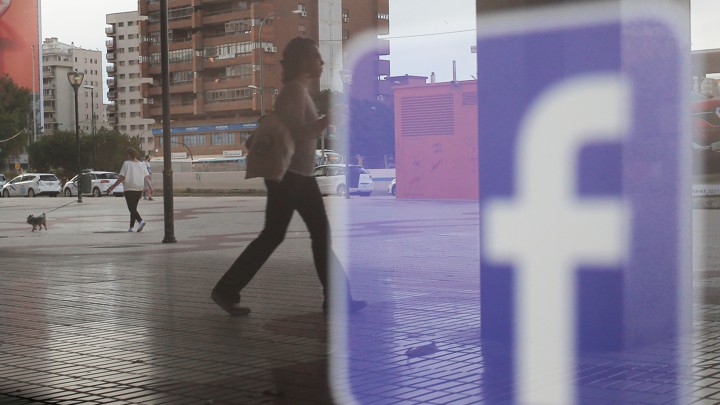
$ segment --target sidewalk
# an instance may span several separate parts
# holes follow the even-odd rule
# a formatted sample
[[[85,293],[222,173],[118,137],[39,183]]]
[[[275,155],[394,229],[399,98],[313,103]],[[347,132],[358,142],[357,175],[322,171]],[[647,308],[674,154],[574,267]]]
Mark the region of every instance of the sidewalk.
[[[254,311],[247,317],[231,318],[213,304],[208,296],[213,284],[262,227],[264,197],[178,197],[175,201],[175,244],[163,244],[163,201],[141,201],[139,210],[148,224],[142,233],[128,233],[124,198],[91,198],[50,213],[51,209],[72,201],[68,198],[0,198],[0,404],[45,403],[78,404],[329,404],[326,317],[321,313],[322,292],[310,258],[310,242],[301,219],[295,216],[284,243],[243,293],[243,302]],[[373,357],[352,359],[350,371],[354,394],[371,404],[467,404],[481,402],[488,393],[481,393],[482,349],[477,338],[480,324],[477,274],[478,212],[476,202],[405,201],[379,196],[353,199],[327,198],[336,250],[345,259],[352,277],[354,295],[369,302],[368,308],[353,318],[352,344],[366,347]],[[705,292],[695,340],[696,377],[691,396],[702,403],[720,403],[720,365],[717,344],[720,297],[719,247],[720,211],[694,211],[696,288]],[[605,373],[591,374],[585,383],[602,398],[633,398],[633,403],[661,403],[666,384],[646,381],[638,374]],[[48,232],[32,232],[24,218],[48,212]],[[436,352],[422,357],[407,357],[407,350],[435,342]],[[350,211],[350,225],[341,220],[344,208]]]

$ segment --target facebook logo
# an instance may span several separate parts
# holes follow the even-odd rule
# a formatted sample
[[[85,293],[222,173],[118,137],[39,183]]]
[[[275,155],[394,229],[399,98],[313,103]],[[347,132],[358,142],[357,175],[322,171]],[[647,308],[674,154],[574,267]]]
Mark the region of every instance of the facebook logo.
[[[682,380],[682,362],[676,350],[689,317],[684,304],[687,273],[684,233],[688,219],[683,208],[684,120],[681,47],[672,25],[661,19],[603,16],[580,23],[565,16],[561,23],[532,28],[498,30],[478,37],[478,92],[482,339],[485,370],[482,383],[488,403],[557,404],[586,403],[635,403],[643,393],[593,382],[593,372],[609,367],[636,369],[662,364],[665,381],[673,381],[665,395],[681,395],[672,389]],[[637,361],[650,350],[654,357]]]

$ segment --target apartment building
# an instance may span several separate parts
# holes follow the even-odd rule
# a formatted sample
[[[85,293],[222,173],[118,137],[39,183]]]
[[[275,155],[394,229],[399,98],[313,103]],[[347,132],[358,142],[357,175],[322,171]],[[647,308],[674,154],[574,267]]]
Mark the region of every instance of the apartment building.
[[[92,133],[92,112],[96,116],[96,129],[102,125],[102,121],[97,118],[103,116],[104,106],[102,96],[102,53],[98,50],[89,50],[77,47],[72,44],[66,44],[53,37],[45,39],[42,45],[43,75],[43,135],[51,134],[57,130],[75,130],[74,91],[67,78],[67,73],[72,70],[85,73],[83,84],[78,90],[78,109],[80,130],[86,133]]]
[[[107,97],[110,102],[108,114],[108,119],[114,129],[129,136],[140,136],[143,140],[143,148],[147,151],[154,152],[154,142],[150,128],[155,121],[150,118],[143,118],[143,105],[148,101],[143,96],[141,88],[152,83],[152,78],[142,76],[140,66],[140,52],[141,42],[140,23],[147,17],[141,17],[138,11],[127,12],[108,14],[106,18],[107,27],[105,32],[108,37],[106,41],[107,51],[106,57],[108,62],[107,71],[108,76],[107,83],[108,88]]]
[[[294,37],[301,36],[316,40],[326,61],[324,77],[310,90],[317,93],[322,89],[343,90],[343,75],[348,76],[348,69],[343,65],[347,57],[344,52],[344,44],[356,35],[368,31],[378,34],[387,34],[389,29],[388,0],[353,1],[349,0],[278,0],[253,1],[232,0],[174,0],[169,2],[170,115],[173,138],[172,153],[184,153],[189,147],[194,155],[235,156],[244,152],[244,143],[254,129],[261,112],[271,109],[278,91],[282,85],[280,60],[283,47]],[[141,87],[143,102],[143,116],[161,123],[160,50],[159,0],[139,0],[139,14],[148,18],[139,25],[143,41],[140,46],[141,76],[152,78],[152,83]],[[389,62],[380,60],[380,56],[388,53],[387,41],[379,41],[376,61],[360,75],[352,77],[353,85],[363,90],[363,96],[372,99],[382,98],[383,90],[379,78],[389,74]],[[156,124],[153,129],[156,150],[162,153],[161,125]],[[113,24],[108,30],[120,28]]]

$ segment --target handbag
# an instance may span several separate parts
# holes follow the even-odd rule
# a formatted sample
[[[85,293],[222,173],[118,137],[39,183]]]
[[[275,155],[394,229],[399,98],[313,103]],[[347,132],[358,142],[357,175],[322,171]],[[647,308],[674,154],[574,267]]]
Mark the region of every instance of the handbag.
[[[289,130],[283,123],[278,113],[274,111],[260,118],[257,129],[246,143],[247,153],[246,179],[261,177],[273,181],[281,181],[288,168],[295,149],[295,145]]]

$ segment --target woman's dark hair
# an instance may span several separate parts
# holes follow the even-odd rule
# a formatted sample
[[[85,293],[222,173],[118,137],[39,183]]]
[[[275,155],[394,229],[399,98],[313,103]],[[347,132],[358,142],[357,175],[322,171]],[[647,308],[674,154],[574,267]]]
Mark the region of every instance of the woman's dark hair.
[[[308,38],[296,37],[287,44],[283,52],[281,63],[283,69],[282,82],[286,83],[295,79],[305,72],[305,67],[304,62],[314,52],[316,45],[314,41]]]

